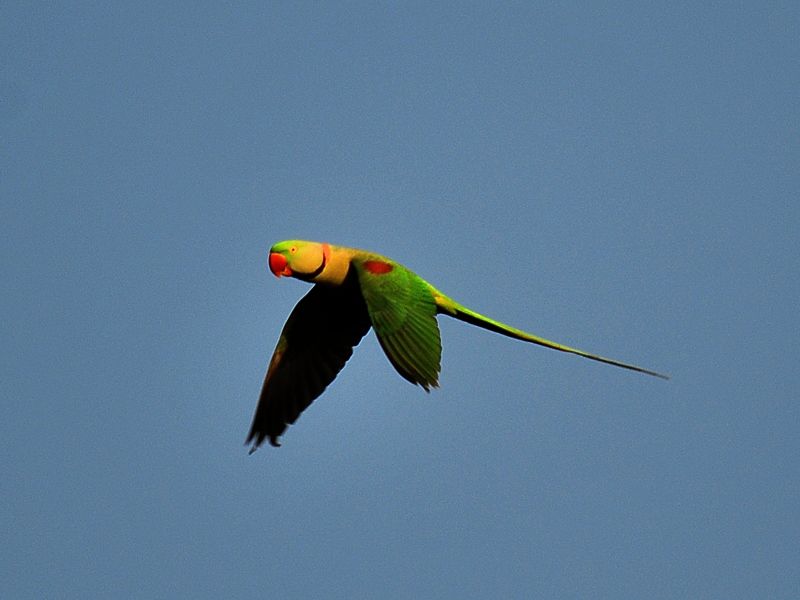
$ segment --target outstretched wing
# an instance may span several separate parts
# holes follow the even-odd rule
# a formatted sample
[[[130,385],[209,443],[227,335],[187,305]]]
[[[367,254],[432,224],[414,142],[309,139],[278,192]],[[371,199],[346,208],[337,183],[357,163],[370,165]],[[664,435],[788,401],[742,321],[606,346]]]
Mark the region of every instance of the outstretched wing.
[[[370,321],[355,274],[351,273],[341,286],[315,285],[296,305],[285,324],[268,368],[246,444],[252,443],[251,453],[255,451],[268,436],[272,446],[279,446],[278,438],[323,391],[331,383],[350,357],[353,348],[369,330]]]
[[[441,350],[440,334],[436,318],[436,305],[430,286],[418,276],[401,265],[380,257],[373,257],[368,259],[352,261],[357,271],[362,294],[373,326],[379,342],[388,358],[399,374],[412,383],[419,384],[427,391],[432,387],[437,387],[440,368]]]

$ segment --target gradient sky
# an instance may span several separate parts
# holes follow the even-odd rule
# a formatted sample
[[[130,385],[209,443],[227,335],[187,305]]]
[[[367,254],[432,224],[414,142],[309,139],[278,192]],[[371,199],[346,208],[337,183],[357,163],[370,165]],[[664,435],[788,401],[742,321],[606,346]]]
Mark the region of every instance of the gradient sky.
[[[691,3],[437,3],[69,3],[58,7],[5,1],[0,9],[0,221],[2,336],[0,446],[0,596],[7,598],[177,597],[394,598],[796,598],[800,593],[800,377],[799,373],[800,13],[797,2]],[[269,356],[290,309],[309,288],[300,281],[274,279],[267,270],[267,248],[285,238],[317,239],[370,249],[393,257],[469,307],[545,337],[672,374],[668,382],[524,344],[442,317],[443,361],[441,388],[428,394],[398,377],[370,333],[336,381],[283,437],[283,447],[248,455],[244,442]]]

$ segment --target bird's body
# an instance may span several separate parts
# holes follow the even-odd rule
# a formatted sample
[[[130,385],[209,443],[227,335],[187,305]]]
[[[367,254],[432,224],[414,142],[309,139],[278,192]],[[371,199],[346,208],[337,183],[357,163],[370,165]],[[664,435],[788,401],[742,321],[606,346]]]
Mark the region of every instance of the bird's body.
[[[278,438],[337,375],[352,354],[352,349],[372,326],[384,352],[400,375],[427,390],[437,386],[440,368],[441,344],[436,314],[444,314],[510,337],[662,378],[667,377],[656,372],[559,344],[498,322],[460,305],[404,266],[376,253],[324,243],[291,240],[273,245],[269,258],[270,269],[277,276],[291,276],[316,285],[296,306],[285,324],[267,371],[255,415],[246,443],[253,442],[251,453],[268,437],[271,444],[278,447]]]

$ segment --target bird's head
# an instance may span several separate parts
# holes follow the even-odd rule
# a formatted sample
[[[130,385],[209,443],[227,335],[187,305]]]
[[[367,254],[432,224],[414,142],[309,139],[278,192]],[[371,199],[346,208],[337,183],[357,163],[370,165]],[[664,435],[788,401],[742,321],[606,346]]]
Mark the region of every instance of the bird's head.
[[[320,274],[324,269],[330,254],[329,244],[297,240],[288,240],[276,244],[270,249],[269,260],[269,268],[276,277],[289,276],[304,280],[312,280]]]

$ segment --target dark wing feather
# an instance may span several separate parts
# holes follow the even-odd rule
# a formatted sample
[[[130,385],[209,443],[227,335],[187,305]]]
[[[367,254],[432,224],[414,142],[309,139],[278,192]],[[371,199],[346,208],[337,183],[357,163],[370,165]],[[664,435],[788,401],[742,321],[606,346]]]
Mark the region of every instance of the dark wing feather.
[[[354,273],[339,287],[315,285],[296,305],[285,324],[267,371],[251,428],[245,443],[252,443],[251,453],[257,449],[267,437],[273,446],[279,446],[278,438],[323,391],[331,383],[350,357],[353,348],[369,330],[370,324],[367,310]]]
[[[401,376],[413,383],[421,385],[427,392],[432,387],[437,387],[440,368],[441,350],[440,334],[436,318],[437,308],[430,286],[418,276],[401,265],[393,262],[380,263],[374,261],[353,261],[358,273],[361,289],[374,330],[381,346],[392,364]]]

